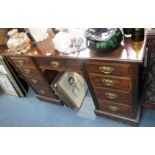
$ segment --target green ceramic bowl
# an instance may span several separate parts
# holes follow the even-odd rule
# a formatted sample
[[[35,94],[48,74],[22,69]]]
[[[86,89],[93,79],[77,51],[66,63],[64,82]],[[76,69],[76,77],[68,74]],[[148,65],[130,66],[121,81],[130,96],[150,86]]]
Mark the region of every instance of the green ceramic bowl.
[[[100,53],[104,52],[108,52],[112,51],[119,46],[123,38],[123,35],[120,29],[116,28],[117,29],[112,28],[110,29],[106,28],[108,29],[103,28],[105,29],[99,28],[101,29],[89,29],[87,30],[86,41],[86,46],[93,51],[100,52]]]

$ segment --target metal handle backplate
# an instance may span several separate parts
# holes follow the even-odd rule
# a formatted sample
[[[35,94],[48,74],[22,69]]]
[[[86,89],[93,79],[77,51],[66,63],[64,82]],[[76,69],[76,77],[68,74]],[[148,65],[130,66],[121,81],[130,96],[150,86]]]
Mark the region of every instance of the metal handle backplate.
[[[31,70],[30,72],[30,69],[24,69],[24,71],[26,74],[30,74]]]
[[[19,65],[24,65],[24,61],[23,60],[19,60],[17,61]]]
[[[114,111],[118,111],[120,109],[114,106],[108,106],[109,110]]]
[[[104,66],[100,66],[99,69],[100,71],[106,74],[109,74],[113,72],[114,71],[114,67]]]
[[[55,61],[51,61],[50,63],[52,67],[59,67],[60,66],[60,62]]]
[[[38,80],[34,79],[31,80],[33,84],[37,84],[38,82]]]
[[[43,94],[47,93],[43,90],[40,90],[38,91],[42,94]]]
[[[118,97],[118,95],[114,93],[107,92],[105,93],[106,97],[108,97],[110,99],[114,99]]]
[[[105,85],[109,86],[113,86],[116,82],[115,80],[107,79],[102,79],[102,81]]]

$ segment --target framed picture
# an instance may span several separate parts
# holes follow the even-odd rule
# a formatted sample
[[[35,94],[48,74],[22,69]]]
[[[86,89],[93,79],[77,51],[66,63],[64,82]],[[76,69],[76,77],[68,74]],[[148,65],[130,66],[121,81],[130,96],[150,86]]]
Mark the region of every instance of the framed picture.
[[[86,93],[88,89],[87,83],[86,83],[84,78],[80,75],[78,73],[72,72],[66,72],[62,74],[54,84],[55,91],[62,100],[68,105],[73,108],[80,108],[82,104],[85,97]]]
[[[6,77],[8,76],[4,74],[0,74],[0,85],[5,92],[10,95],[17,96],[18,98],[18,95],[16,91],[10,81],[8,77]]]

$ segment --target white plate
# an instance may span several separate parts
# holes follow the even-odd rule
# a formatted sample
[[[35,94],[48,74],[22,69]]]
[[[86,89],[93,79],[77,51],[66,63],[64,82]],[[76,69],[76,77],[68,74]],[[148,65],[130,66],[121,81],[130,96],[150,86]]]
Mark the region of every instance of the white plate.
[[[62,53],[67,53],[67,54],[81,50],[85,48],[86,48],[86,40],[84,36],[84,31],[80,29],[72,29],[72,30],[65,32],[61,32],[57,33],[53,39],[54,45],[56,50],[57,50]],[[78,48],[74,46],[75,47],[71,47],[72,44],[71,41],[72,38],[76,38],[76,45],[80,45],[80,47],[78,47]],[[80,42],[81,40],[81,44]]]

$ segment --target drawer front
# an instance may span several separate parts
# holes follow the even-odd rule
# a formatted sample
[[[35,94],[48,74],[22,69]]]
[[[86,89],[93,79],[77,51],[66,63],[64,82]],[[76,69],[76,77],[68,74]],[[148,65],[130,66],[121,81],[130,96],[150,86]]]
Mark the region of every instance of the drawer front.
[[[22,67],[26,67],[29,68],[27,67],[34,68],[35,68],[33,61],[32,62],[31,58],[25,57],[10,57],[10,58],[17,67],[19,66]]]
[[[129,64],[112,63],[108,62],[110,63],[100,62],[93,62],[87,61],[86,63],[87,69],[89,73],[95,73],[105,75],[110,75],[123,76],[127,76],[127,77],[131,75],[131,65]]]
[[[44,88],[40,88],[42,89],[38,89],[37,92],[40,96],[41,95],[49,97],[55,99],[59,99],[55,96],[54,92],[51,91],[51,90]]]
[[[118,102],[118,103],[131,104],[131,94],[128,92],[124,92],[119,90],[107,89],[103,89],[95,87],[94,88],[95,95],[97,99],[101,99],[109,101]]]
[[[39,67],[48,67],[56,69],[60,68],[64,68],[66,69],[68,67],[76,68],[80,68],[81,66],[81,61],[79,60],[75,60],[77,59],[73,60],[65,59],[49,58],[35,58],[35,62],[37,63]]]
[[[20,73],[21,71],[23,75],[27,77],[30,77],[28,76],[33,77],[40,76],[40,73],[36,67],[36,69],[32,68],[25,68],[27,67],[21,68],[19,66]]]
[[[50,97],[54,99],[58,99],[57,98],[52,90],[48,87],[42,87],[44,86],[41,87],[36,85],[32,85],[32,86],[37,94],[40,95]]]
[[[47,83],[48,82],[44,82],[46,81],[40,77],[26,77],[27,81],[32,85],[34,86],[38,86],[49,87]]]
[[[92,74],[90,73],[89,75],[92,85],[96,87],[114,88],[117,89],[130,91],[132,89],[131,80],[130,78],[126,77],[120,77],[114,76],[102,75]]]
[[[130,106],[123,104],[112,102],[107,101],[103,100],[98,100],[98,102],[100,110],[115,114],[120,115],[129,116],[130,114],[131,109]]]

